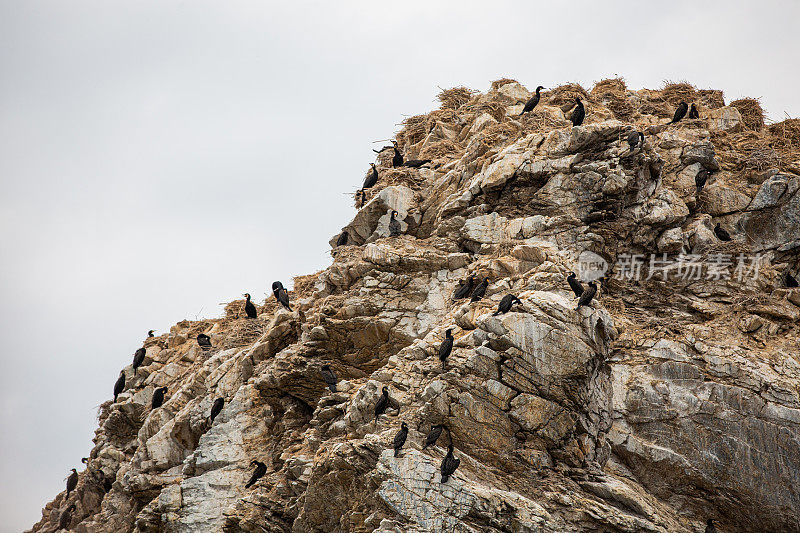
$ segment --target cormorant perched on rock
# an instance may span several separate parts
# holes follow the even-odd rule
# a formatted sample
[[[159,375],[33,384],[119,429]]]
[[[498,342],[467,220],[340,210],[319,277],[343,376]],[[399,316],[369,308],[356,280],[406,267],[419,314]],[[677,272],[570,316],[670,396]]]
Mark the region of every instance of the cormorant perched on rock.
[[[388,222],[389,235],[393,237],[401,234],[402,228],[399,220],[396,219],[397,211],[392,211],[389,223]]]
[[[325,382],[329,388],[331,392],[337,392],[337,377],[336,375],[328,364],[326,364],[321,366],[321,374]]]
[[[522,304],[521,300],[513,294],[509,294],[504,296],[498,306],[498,310],[492,315],[495,316],[506,313],[510,310],[514,303]]]
[[[475,276],[470,274],[466,280],[461,280],[458,286],[455,290],[453,296],[453,300],[457,300],[465,298],[469,296],[472,291],[474,287]]]
[[[82,463],[88,465],[89,461],[89,458],[87,457],[83,457],[81,460]]]
[[[389,404],[389,389],[385,385],[382,389],[382,394],[379,398],[376,404],[374,409],[376,422],[381,414],[383,414],[387,408]]]
[[[422,448],[423,450],[430,446],[435,444],[438,439],[441,435],[443,430],[446,427],[442,424],[437,424],[432,426],[427,436],[424,444]]]
[[[197,339],[196,339],[199,346],[206,348],[206,347],[210,347],[212,346],[210,337],[207,335],[203,333],[197,335]]]
[[[246,300],[244,308],[247,318],[252,319],[257,318],[257,310],[255,306],[251,301],[251,297],[249,293],[245,293],[243,296],[247,299]]]
[[[360,189],[356,191],[355,198],[356,208],[360,209],[364,204],[366,201],[366,192],[362,189]]]
[[[349,235],[348,231],[344,230],[343,230],[339,236],[337,240],[336,245],[338,247],[346,245],[349,237]]]
[[[164,401],[164,396],[167,391],[167,387],[162,387],[155,389],[152,397],[151,406],[153,410],[162,406]]]
[[[697,192],[700,192],[705,185],[710,174],[709,171],[704,168],[699,170],[695,177],[695,181]]]
[[[277,281],[272,284],[273,293],[277,301],[287,309],[291,312],[293,311],[289,303],[288,291],[285,289],[280,281]]]
[[[114,393],[114,402],[116,402],[119,394],[124,390],[125,384],[125,375],[123,370],[118,379],[115,383],[113,391]]]
[[[668,124],[673,124],[678,122],[686,116],[688,109],[688,104],[684,102],[680,102],[676,109],[672,121]]]
[[[265,464],[255,460],[254,460],[249,464],[256,467],[251,477],[245,486],[245,488],[249,488],[259,480],[262,477],[266,474],[267,468]]]
[[[444,483],[448,481],[449,477],[453,474],[460,464],[460,459],[453,456],[453,447],[452,442],[448,446],[448,450],[446,455],[442,461],[440,469],[441,477],[441,482]]]
[[[689,112],[689,119],[699,119],[699,113],[695,105],[695,103],[692,103]]]
[[[402,422],[400,431],[395,435],[393,442],[394,453],[394,457],[398,457],[400,451],[402,447],[405,443],[407,438],[408,432],[408,427],[406,422]]]
[[[570,272],[568,276],[567,275],[567,280],[569,285],[576,297],[580,297],[583,293],[584,289],[580,281],[576,278],[576,274],[574,272]]]
[[[150,338],[154,337],[154,330],[149,330],[148,333],[148,338]]]
[[[60,514],[58,525],[58,529],[68,529],[72,519],[72,514],[76,509],[76,504],[71,504]]]
[[[431,159],[426,159],[422,160],[409,160],[403,163],[403,167],[419,168],[423,165],[432,161]]]
[[[216,417],[222,410],[225,402],[224,398],[220,397],[216,398],[211,408],[209,419],[209,423],[213,423],[213,422]]]
[[[573,127],[582,125],[585,118],[585,109],[583,104],[580,99],[580,97],[575,97],[576,106],[571,116]]]
[[[392,160],[393,167],[397,167],[402,166],[404,161],[403,156],[399,150],[398,146],[396,141],[392,141],[393,145],[394,153]]]
[[[483,298],[486,292],[489,283],[488,278],[484,278],[475,288],[472,293],[471,298],[471,302],[475,302]]]
[[[717,530],[714,524],[714,520],[710,518],[708,518],[706,524],[705,533],[717,533]]]
[[[588,306],[595,295],[597,291],[596,285],[593,281],[588,284],[589,286],[581,295],[579,299],[578,305],[576,308],[577,311],[581,306]]]
[[[539,85],[535,91],[535,95],[532,96],[526,103],[523,109],[520,114],[520,116],[524,114],[533,110],[538,104],[540,100],[540,91],[545,88]]]
[[[722,241],[727,242],[731,240],[731,236],[725,229],[721,227],[720,223],[717,223],[714,229],[715,235]]]
[[[791,273],[787,270],[785,274],[785,286],[788,288],[797,288],[799,285],[797,279],[793,277]]]
[[[144,361],[146,353],[146,350],[143,346],[135,351],[133,359],[132,366],[134,370],[134,374],[135,376],[138,368]]]
[[[372,169],[365,179],[362,188],[362,190],[368,189],[372,187],[377,183],[378,179],[378,172],[374,163],[370,163]]]
[[[628,145],[629,143],[629,148],[631,152],[640,144],[644,145],[644,133],[634,130],[628,134],[627,139]]]
[[[439,359],[442,364],[442,368],[444,369],[446,365],[446,361],[452,351],[454,340],[451,329],[447,329],[445,333],[445,338],[440,345],[438,353]]]
[[[66,491],[65,502],[69,497],[70,492],[76,488],[78,481],[78,474],[75,468],[73,468],[71,473],[68,477],[66,481]]]

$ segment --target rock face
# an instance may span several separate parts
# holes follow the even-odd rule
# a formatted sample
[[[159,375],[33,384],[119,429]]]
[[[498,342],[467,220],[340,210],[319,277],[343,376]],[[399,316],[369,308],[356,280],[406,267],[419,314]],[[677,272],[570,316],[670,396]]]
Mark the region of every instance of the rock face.
[[[243,302],[233,302],[224,318],[181,322],[166,335],[146,340],[146,359],[135,375],[126,367],[127,386],[116,402],[103,403],[90,460],[69,500],[58,494],[31,531],[54,531],[62,510],[76,503],[69,530],[79,532],[512,532],[699,532],[711,516],[725,532],[800,531],[800,355],[797,350],[800,289],[782,288],[783,272],[797,273],[800,244],[800,177],[780,165],[758,176],[717,153],[713,135],[734,134],[741,128],[739,110],[722,106],[701,110],[701,118],[665,127],[670,113],[658,91],[605,93],[568,86],[543,93],[540,110],[517,117],[530,92],[511,79],[455,108],[444,108],[408,122],[400,138],[407,159],[434,153],[432,169],[390,169],[384,153],[379,156],[381,179],[359,202],[359,210],[346,227],[351,241],[333,250],[333,264],[318,274],[296,279],[292,313],[267,301],[256,320],[238,319]],[[589,250],[612,266],[592,303],[579,308],[565,278],[569,271],[583,272],[578,257]],[[490,281],[484,298],[476,302],[450,299],[459,281],[471,274]],[[565,120],[576,94],[587,101],[587,124],[572,129]],[[440,466],[450,442],[461,465],[446,483],[441,483]],[[436,357],[446,329],[453,330],[454,348],[444,364]],[[408,440],[396,458],[391,443],[402,421],[409,425]],[[425,437],[434,423],[448,426],[435,445],[422,449]],[[252,459],[266,463],[267,474],[248,489]],[[506,293],[521,298],[508,314],[493,314]],[[151,392],[162,385],[169,389],[163,407],[150,409]],[[658,260],[679,259],[669,280],[652,265]],[[332,393],[319,372],[328,363],[340,380]],[[374,408],[384,386],[389,388],[389,407],[376,420]],[[645,144],[631,149],[625,139],[635,127],[645,133]],[[693,177],[703,169],[713,171],[705,190],[697,191]],[[403,234],[389,238],[388,220],[397,210]],[[717,222],[730,231],[733,241],[721,243],[712,231]],[[221,396],[226,404],[212,424],[208,417],[212,402]],[[210,335],[213,347],[204,350],[194,341],[199,332]],[[758,251],[763,255],[744,270],[741,261]]]

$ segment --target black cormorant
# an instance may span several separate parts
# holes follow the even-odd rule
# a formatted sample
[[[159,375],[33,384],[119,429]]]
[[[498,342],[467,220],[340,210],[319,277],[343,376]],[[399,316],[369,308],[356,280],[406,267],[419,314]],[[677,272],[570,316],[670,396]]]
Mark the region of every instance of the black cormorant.
[[[66,491],[65,502],[69,497],[70,492],[76,488],[78,481],[78,474],[75,468],[73,468],[71,473],[68,477],[66,481]]]
[[[251,297],[249,293],[246,293],[243,295],[246,299],[244,308],[247,318],[252,319],[257,317],[257,310],[255,306],[251,301]]]
[[[400,451],[402,447],[405,443],[407,438],[408,432],[408,427],[406,422],[402,422],[400,431],[395,435],[393,442],[394,453],[394,457],[398,457]]]
[[[442,368],[445,368],[447,359],[452,351],[454,340],[451,329],[447,329],[445,333],[445,338],[440,345],[438,353],[439,359],[442,364]]]
[[[699,170],[695,177],[695,182],[698,193],[704,187],[710,174],[709,171],[704,168]]]
[[[706,523],[705,533],[717,533],[717,530],[714,524],[714,520],[709,518]]]
[[[717,223],[714,229],[714,233],[718,238],[721,241],[727,242],[731,240],[731,236],[725,229],[721,227],[720,223]]]
[[[392,160],[393,167],[397,167],[402,166],[404,161],[403,156],[399,150],[398,146],[396,141],[392,141],[393,145],[394,153]]]
[[[581,295],[578,302],[577,310],[582,306],[588,306],[595,295],[597,291],[596,285],[593,281],[588,284],[589,286]]]
[[[118,379],[115,383],[113,391],[114,393],[114,402],[116,402],[119,394],[124,390],[125,384],[125,375],[123,370]]]
[[[342,231],[338,238],[336,243],[336,247],[338,247],[346,245],[348,240],[349,234],[345,229],[344,231]]]
[[[211,408],[209,419],[209,423],[213,423],[213,422],[216,417],[222,410],[225,402],[224,398],[220,397],[216,398]]]
[[[514,303],[522,304],[521,300],[513,294],[508,294],[503,297],[500,302],[498,306],[498,310],[492,315],[495,316],[506,313],[510,310]]]
[[[374,409],[376,423],[380,415],[384,413],[389,404],[389,389],[385,385],[382,389],[382,393],[377,402]]]
[[[60,514],[58,525],[58,529],[68,529],[72,519],[72,514],[76,509],[76,504],[71,504]]]
[[[545,88],[539,85],[535,91],[535,95],[532,96],[526,103],[523,109],[520,114],[520,116],[524,114],[533,110],[538,104],[540,100],[540,91]]]
[[[634,130],[634,131],[630,132],[627,137],[627,141],[629,145],[629,148],[631,152],[640,144],[644,145],[644,134],[638,131]]]
[[[151,406],[153,410],[162,406],[164,401],[164,396],[167,391],[167,387],[162,387],[155,389],[152,397]]]
[[[484,278],[475,288],[472,293],[471,298],[471,302],[475,302],[483,298],[486,292],[489,283],[488,278]]]
[[[356,191],[355,198],[356,208],[361,208],[364,204],[366,200],[366,192],[362,189],[360,189]]]
[[[684,102],[680,102],[676,109],[672,120],[669,124],[677,123],[684,118],[687,113],[688,109],[688,104]]]
[[[574,272],[570,272],[568,276],[567,275],[567,280],[569,285],[576,297],[580,297],[584,291],[583,287],[579,280],[576,278],[576,274]]]
[[[87,457],[83,457],[81,460],[82,463],[88,465],[89,461],[89,458]]]
[[[148,332],[148,336],[149,338],[154,337],[154,330],[149,330]]]
[[[585,118],[585,109],[583,104],[580,99],[580,97],[575,97],[576,105],[574,111],[572,112],[571,119],[573,127],[582,125]]]
[[[798,282],[796,278],[792,276],[792,274],[787,270],[785,274],[785,286],[788,288],[797,288],[798,286]]]
[[[453,296],[453,300],[457,300],[462,299],[468,297],[474,288],[475,276],[471,275],[465,280],[461,280],[458,285],[454,292]]]
[[[133,359],[132,366],[134,370],[134,374],[135,376],[138,368],[144,361],[146,353],[146,350],[143,346],[135,351]]]
[[[331,392],[337,392],[337,376],[328,364],[326,364],[321,366],[321,374],[325,382],[329,388]]]
[[[251,465],[256,467],[251,477],[245,486],[245,488],[249,488],[258,481],[261,477],[263,477],[266,473],[267,468],[265,464],[255,460],[251,461]]]
[[[287,309],[291,312],[293,311],[289,303],[288,291],[285,289],[280,281],[277,281],[272,284],[273,293],[277,301]]]
[[[377,183],[378,179],[378,172],[374,163],[370,163],[372,168],[370,173],[366,177],[363,184],[362,189],[363,190],[373,187]]]
[[[448,450],[446,455],[442,461],[440,469],[441,477],[441,482],[444,483],[448,481],[449,477],[453,474],[460,464],[460,459],[453,456],[453,446],[451,442],[448,446]]]
[[[691,119],[699,119],[699,113],[695,105],[695,103],[692,103],[689,111],[689,115],[688,118]]]
[[[212,346],[210,337],[206,334],[202,333],[197,335],[197,339],[196,339],[199,346],[204,347],[210,347]]]
[[[422,448],[423,450],[430,446],[435,444],[438,439],[441,435],[443,430],[446,427],[442,424],[437,424],[432,426],[429,432],[426,437],[425,442]]]
[[[431,159],[426,159],[422,160],[409,160],[403,163],[403,166],[408,167],[415,168],[419,168],[423,165],[432,161]]]
[[[401,226],[400,221],[396,219],[397,211],[392,211],[389,223],[388,222],[389,235],[393,237],[401,234],[402,230]]]

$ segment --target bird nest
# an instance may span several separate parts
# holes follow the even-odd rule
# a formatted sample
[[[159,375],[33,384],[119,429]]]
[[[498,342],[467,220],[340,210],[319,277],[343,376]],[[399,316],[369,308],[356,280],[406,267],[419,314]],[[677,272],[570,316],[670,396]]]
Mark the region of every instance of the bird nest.
[[[297,276],[293,277],[293,287],[292,296],[295,298],[304,298],[312,296],[315,289],[316,284],[319,277],[324,271],[321,270],[315,273],[307,275]]]
[[[413,145],[423,140],[428,133],[427,123],[428,115],[416,115],[403,120],[402,124],[404,127],[396,136],[398,143],[402,145]]]
[[[507,78],[502,78],[491,82],[491,90],[498,90],[503,86],[510,83],[518,83],[518,81],[513,79]]]
[[[744,98],[730,102],[730,106],[738,109],[742,117],[744,125],[747,129],[758,131],[764,127],[765,123],[764,117],[765,117],[764,111],[760,104],[759,100],[755,98]]]
[[[800,148],[800,119],[790,119],[780,122],[772,124],[767,128],[773,140],[773,145],[783,148]]]
[[[608,94],[613,94],[623,96],[627,89],[624,79],[619,77],[602,80],[596,83],[591,92],[592,97]]]
[[[702,89],[697,91],[699,98],[699,103],[704,107],[711,109],[717,109],[725,106],[723,90]]]
[[[474,113],[474,119],[485,113],[487,113],[499,122],[502,121],[506,114],[506,106],[499,102],[487,101],[474,101],[464,106],[463,110]]]
[[[482,132],[484,136],[484,142],[490,147],[504,141],[517,137],[520,131],[519,123],[511,121],[501,123],[493,124],[489,126]]]
[[[651,115],[662,118],[672,118],[674,111],[674,106],[670,105],[661,94],[660,92],[654,91],[644,91],[647,93],[641,97],[635,107],[635,111],[642,115]]]
[[[443,90],[437,95],[437,99],[441,102],[441,107],[444,109],[457,109],[469,101],[476,91],[467,88],[467,87],[461,86]]]
[[[380,175],[381,189],[391,185],[404,185],[413,189],[417,189],[423,186],[428,182],[421,176],[417,170],[407,167],[397,167],[383,170]],[[367,192],[367,201],[379,192],[375,186]]]
[[[557,87],[547,92],[547,103],[548,105],[561,107],[568,103],[574,103],[575,97],[580,97],[585,100],[589,100],[589,95],[585,89],[580,84],[574,83],[569,83]]]
[[[459,153],[462,149],[459,145],[449,140],[442,140],[427,145],[420,151],[419,156],[420,159],[432,159],[434,160],[445,156],[449,156],[454,158],[458,157]]]
[[[568,120],[559,118],[553,115],[553,113],[543,110],[534,109],[534,110],[524,115],[518,119],[522,124],[522,128],[525,134],[546,131],[569,126],[571,124]]]
[[[690,103],[698,99],[698,94],[696,88],[691,84],[684,81],[679,82],[665,81],[663,87],[660,91],[665,100],[671,105],[675,106],[682,102]]]
[[[220,344],[220,349],[225,350],[232,348],[236,348],[252,344],[260,338],[268,329],[268,321],[260,318],[254,319],[241,319],[233,322],[228,333]]]

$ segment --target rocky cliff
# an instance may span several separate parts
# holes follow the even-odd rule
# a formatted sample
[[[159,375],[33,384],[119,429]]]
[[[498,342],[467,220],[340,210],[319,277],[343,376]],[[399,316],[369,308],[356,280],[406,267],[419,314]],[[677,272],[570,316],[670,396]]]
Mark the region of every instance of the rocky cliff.
[[[676,82],[657,90],[629,91],[621,80],[603,80],[589,92],[574,83],[545,91],[534,112],[519,115],[531,92],[512,80],[499,80],[483,95],[459,87],[440,94],[441,108],[406,120],[396,139],[405,159],[433,159],[422,168],[392,168],[392,149],[379,153],[377,185],[358,195],[347,244],[332,249],[332,265],[317,274],[295,278],[291,312],[268,299],[254,321],[243,318],[243,301],[231,302],[222,318],[180,322],[167,334],[145,340],[146,357],[136,372],[127,366],[125,391],[101,406],[94,447],[72,495],[56,495],[32,531],[55,531],[62,512],[74,502],[67,529],[78,532],[578,532],[700,532],[711,517],[724,532],[800,531],[800,356],[798,352],[800,289],[786,289],[786,274],[800,268],[800,124],[795,120],[766,126],[756,101],[744,100],[725,105],[722,93]],[[587,281],[595,273],[580,260],[588,251],[609,267],[593,302],[579,309],[565,276],[575,270]],[[484,299],[452,301],[458,282],[470,275],[490,279]],[[442,484],[439,469],[450,439],[461,464],[448,482]],[[679,101],[696,102],[701,117],[668,124]],[[444,366],[436,355],[446,329],[454,331],[454,347]],[[576,95],[586,104],[586,122],[574,128],[568,121]],[[408,441],[396,458],[391,444],[403,421],[409,425]],[[376,422],[373,410],[383,387],[389,387],[389,408]],[[425,451],[421,446],[433,423],[450,428]],[[266,475],[246,490],[254,459],[266,464]],[[508,293],[521,299],[507,314],[495,314],[499,300]],[[331,393],[319,372],[326,362],[340,379]],[[151,410],[152,391],[167,386],[164,405]],[[215,398],[225,398],[224,408],[211,424],[207,418]],[[403,233],[391,238],[387,224],[395,210]],[[634,130],[644,133],[644,143],[631,148],[626,138]],[[721,241],[713,231],[718,222],[733,240]],[[197,346],[199,333],[210,335],[212,348]],[[705,187],[696,186],[697,173],[709,173]]]

